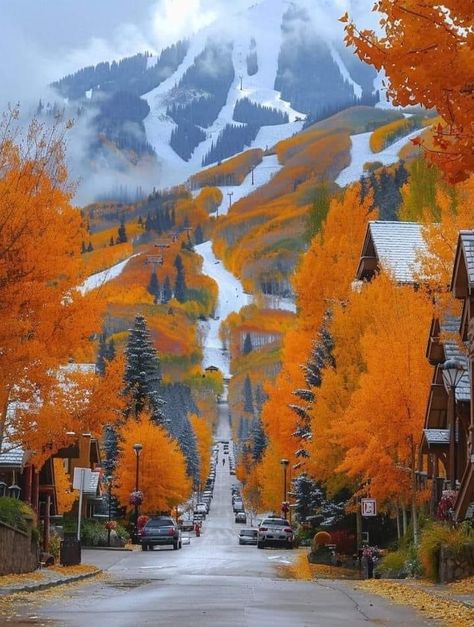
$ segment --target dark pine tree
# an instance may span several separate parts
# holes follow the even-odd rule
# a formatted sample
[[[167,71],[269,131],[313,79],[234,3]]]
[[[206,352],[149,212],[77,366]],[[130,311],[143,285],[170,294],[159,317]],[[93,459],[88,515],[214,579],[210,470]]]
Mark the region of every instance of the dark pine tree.
[[[251,435],[252,441],[252,457],[257,464],[262,458],[266,448],[267,444],[267,440],[261,418],[258,416],[254,419],[253,423]]]
[[[183,421],[182,431],[178,437],[178,442],[186,460],[187,472],[188,476],[192,479],[195,485],[199,480],[199,472],[200,468],[196,437],[187,415]]]
[[[253,347],[251,337],[249,333],[247,333],[244,340],[243,347],[243,355],[248,355],[251,351],[252,353]]]
[[[92,252],[94,250],[93,247],[92,243],[90,240],[87,247],[87,252]]]
[[[123,218],[118,229],[117,242],[118,243],[126,243],[128,240],[124,220],[123,222]]]
[[[172,296],[171,282],[168,276],[166,276],[163,284],[162,297],[161,301],[164,304],[168,303],[171,300]]]
[[[254,415],[254,407],[252,386],[251,381],[249,376],[247,375],[244,382],[243,394],[244,406],[244,412]]]
[[[136,315],[134,326],[130,331],[125,352],[126,359],[125,376],[125,393],[129,399],[128,413],[138,416],[144,409],[149,409],[155,422],[163,424],[163,415],[161,409],[163,402],[159,393],[161,382],[161,368],[159,358],[151,337],[145,318],[141,315]]]
[[[195,230],[194,234],[194,238],[196,245],[203,243],[204,239],[204,234],[201,225],[198,225]]]
[[[152,271],[149,282],[147,287],[147,291],[154,297],[154,304],[158,303],[160,300],[161,292],[158,278],[156,272]]]
[[[187,298],[187,290],[184,267],[181,256],[177,255],[176,259],[174,264],[177,270],[174,292],[174,296],[178,302],[182,303],[186,302]]]

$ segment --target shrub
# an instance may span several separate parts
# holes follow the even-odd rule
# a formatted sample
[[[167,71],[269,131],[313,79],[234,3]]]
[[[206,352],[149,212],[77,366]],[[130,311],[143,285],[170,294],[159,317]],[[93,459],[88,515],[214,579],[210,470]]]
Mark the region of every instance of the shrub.
[[[60,559],[60,545],[61,539],[58,534],[53,532],[50,536],[49,541],[48,549],[49,553],[53,556],[56,562]]]
[[[321,532],[316,533],[314,537],[314,542],[319,546],[324,546],[331,543],[331,536],[328,532],[324,531],[319,531]]]
[[[103,525],[103,524],[93,520],[84,520],[81,525],[81,543],[86,546],[99,546],[107,544],[107,531]]]
[[[27,519],[35,520],[35,515],[33,510],[24,502],[14,498],[8,497],[0,497],[0,521],[13,527],[23,531],[27,531]]]
[[[441,545],[447,545],[455,555],[459,552],[463,544],[473,541],[474,535],[471,528],[465,526],[461,526],[457,528],[451,528],[448,524],[440,523],[433,523],[424,530],[418,550],[418,555],[424,571],[425,575],[435,581],[438,579],[439,556]]]
[[[403,548],[387,554],[382,559],[377,565],[376,572],[382,575],[392,577],[400,577],[407,573],[406,565],[408,560],[408,550]]]

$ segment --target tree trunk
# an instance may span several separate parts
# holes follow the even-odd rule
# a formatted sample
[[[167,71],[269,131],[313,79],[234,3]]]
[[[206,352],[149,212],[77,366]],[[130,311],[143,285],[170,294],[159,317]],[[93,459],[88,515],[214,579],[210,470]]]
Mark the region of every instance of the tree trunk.
[[[403,535],[406,535],[407,531],[407,513],[405,504],[402,504],[402,511],[403,531]]]
[[[397,538],[399,542],[401,538],[401,531],[399,513],[399,507],[397,503],[396,512],[396,516],[397,534]]]

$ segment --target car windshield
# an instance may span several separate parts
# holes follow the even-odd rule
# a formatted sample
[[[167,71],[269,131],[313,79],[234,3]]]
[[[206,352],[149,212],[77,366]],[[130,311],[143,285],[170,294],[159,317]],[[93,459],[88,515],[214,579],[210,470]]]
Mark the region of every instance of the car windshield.
[[[146,523],[147,528],[148,527],[156,527],[169,526],[173,526],[174,524],[171,518],[158,518],[156,519],[152,519]]]
[[[260,524],[263,526],[289,526],[289,522],[283,519],[266,519]]]
[[[257,530],[242,530],[240,533],[241,536],[247,536],[252,537],[257,535]]]

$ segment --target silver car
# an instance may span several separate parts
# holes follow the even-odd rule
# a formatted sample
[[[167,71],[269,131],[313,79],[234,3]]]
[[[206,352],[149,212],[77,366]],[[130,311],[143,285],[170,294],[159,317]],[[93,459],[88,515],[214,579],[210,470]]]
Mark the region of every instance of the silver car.
[[[287,548],[292,548],[294,538],[293,531],[289,523],[286,519],[275,517],[267,517],[262,520],[258,528],[258,537],[257,546],[260,550],[268,546],[283,546]]]
[[[240,530],[239,535],[239,545],[257,545],[258,529],[245,528]]]

